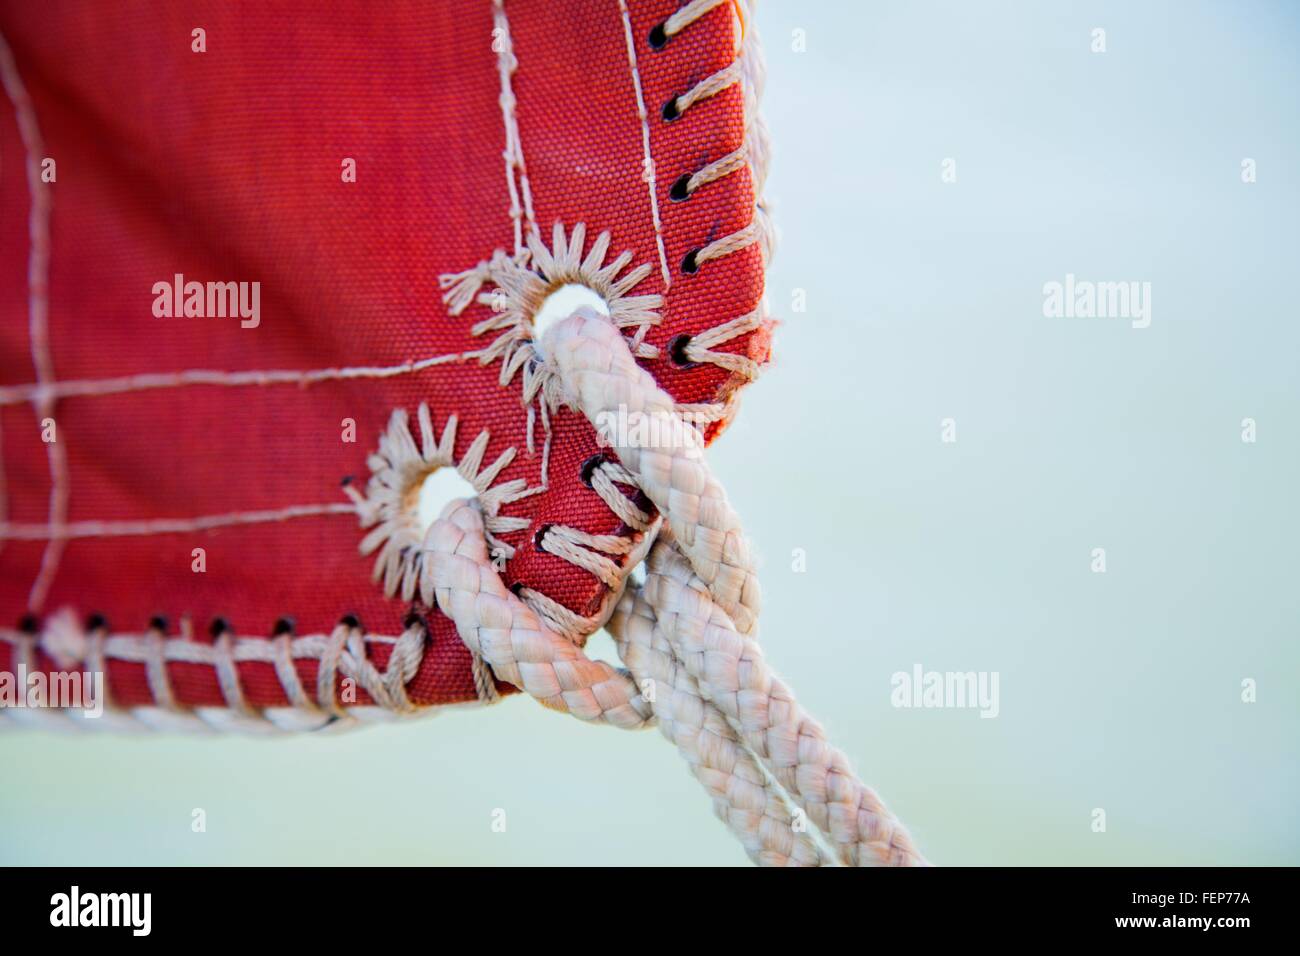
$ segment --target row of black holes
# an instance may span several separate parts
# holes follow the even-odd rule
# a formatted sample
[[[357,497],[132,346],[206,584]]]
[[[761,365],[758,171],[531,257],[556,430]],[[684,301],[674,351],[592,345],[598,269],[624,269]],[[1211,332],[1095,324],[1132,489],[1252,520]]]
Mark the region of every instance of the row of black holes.
[[[213,619],[208,628],[210,636],[215,639],[226,633],[233,633],[233,629],[225,618],[219,617]],[[291,618],[283,617],[277,619],[272,629],[272,637],[295,633],[295,624]],[[18,630],[33,636],[39,632],[40,622],[35,616],[29,614],[22,617],[19,622]],[[106,618],[99,614],[91,614],[86,621],[86,631],[109,630]],[[167,619],[161,616],[155,616],[149,619],[149,629],[165,634],[169,625]],[[338,623],[352,629],[362,630],[359,618],[353,614],[348,614],[341,617]],[[422,616],[412,611],[403,621],[404,628],[409,628],[424,622]]]
[[[683,202],[690,197],[689,188],[690,174],[684,174],[675,181],[669,191],[669,198],[675,202]],[[652,28],[648,36],[648,44],[653,51],[663,50],[669,39],[665,31],[663,22]],[[664,122],[672,122],[679,118],[681,114],[677,107],[677,97],[673,96],[662,106],[661,115]],[[700,249],[692,249],[686,253],[681,264],[681,271],[686,274],[693,274],[698,272],[697,254]]]
[[[668,344],[668,354],[671,362],[678,368],[690,368],[697,365],[685,355],[691,339],[690,335],[680,335],[673,338]],[[683,174],[675,180],[669,191],[669,199],[675,202],[683,202],[690,198],[689,185],[691,174]],[[649,47],[655,51],[663,50],[669,39],[662,22],[651,29],[648,36]],[[680,269],[683,273],[688,275],[697,273],[700,267],[697,258],[700,249],[696,248],[688,251],[683,258]],[[663,122],[672,122],[679,118],[681,113],[677,106],[677,97],[673,96],[662,106],[661,115]],[[589,483],[589,474],[584,474],[584,480]]]

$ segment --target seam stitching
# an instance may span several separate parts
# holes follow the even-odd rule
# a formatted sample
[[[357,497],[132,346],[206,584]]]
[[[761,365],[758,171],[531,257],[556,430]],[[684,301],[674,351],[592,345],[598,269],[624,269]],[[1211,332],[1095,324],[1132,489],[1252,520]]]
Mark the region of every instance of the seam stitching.
[[[659,203],[655,163],[652,156],[648,119],[637,61],[629,11],[625,0],[618,0],[624,31],[632,83],[636,99],[637,111],[641,126],[643,146],[643,168],[642,177],[648,187],[651,213],[656,236],[656,242],[665,292],[671,287],[671,275],[667,260]]]
[[[29,225],[28,297],[30,346],[37,379],[43,391],[53,387],[55,380],[48,325],[48,279],[50,252],[50,222],[52,198],[41,177],[39,156],[44,153],[43,140],[33,106],[7,41],[0,34],[0,77],[14,111],[24,149],[26,176],[30,200]],[[59,441],[56,420],[54,440],[45,443],[50,474],[49,519],[53,532],[45,547],[38,572],[29,592],[28,607],[31,612],[39,611],[57,574],[65,544],[60,530],[67,520],[70,479],[66,450]],[[54,420],[55,400],[47,394],[36,404],[37,425],[48,418]]]
[[[194,641],[191,622],[182,620],[180,636],[168,638],[159,626],[151,626],[144,634],[110,633],[103,625],[83,629],[70,609],[52,614],[39,634],[0,627],[0,642],[12,645],[17,662],[30,673],[37,671],[36,650],[46,653],[62,671],[76,670],[105,673],[111,660],[144,665],[153,705],[126,708],[115,705],[105,680],[105,712],[135,719],[157,729],[195,729],[203,725],[220,730],[310,730],[341,722],[348,724],[374,710],[402,717],[448,705],[415,705],[404,689],[420,668],[429,633],[423,621],[414,621],[397,637],[367,634],[353,621],[341,622],[332,633],[294,637],[286,632],[268,637],[241,637],[224,630],[210,643]],[[177,703],[166,665],[173,663],[203,664],[214,667],[226,706],[183,707]],[[255,709],[246,702],[236,666],[246,661],[273,664],[289,706]],[[374,699],[374,706],[342,707],[337,700],[338,678],[353,679]],[[316,699],[309,698],[293,664],[297,660],[316,660],[319,664]],[[367,648],[374,643],[392,647],[387,667],[382,672],[368,657]],[[475,676],[479,703],[491,703],[499,698],[494,685],[483,687],[478,669]],[[20,717],[16,708],[0,708],[0,713]]]
[[[69,523],[56,530],[64,539],[76,539],[104,537],[145,536],[203,531],[232,526],[275,522],[305,517],[355,513],[354,507],[342,503],[333,502],[320,504],[292,506],[273,510],[237,512],[173,519],[151,519],[135,521],[85,521]],[[0,540],[48,540],[57,532],[50,524],[0,522]]]
[[[531,190],[528,178],[516,114],[516,100],[512,86],[512,77],[518,67],[503,0],[494,0],[493,15],[495,30],[494,45],[501,85],[499,101],[502,110],[505,135],[504,159],[516,253],[523,251],[525,232],[521,220],[526,218],[530,231],[535,229]]]
[[[299,370],[285,369],[233,371],[193,369],[167,373],[148,373],[99,379],[68,379],[49,385],[30,383],[20,385],[0,386],[0,407],[31,402],[37,404],[62,398],[98,396],[156,389],[204,386],[229,387],[257,386],[262,387],[287,384],[306,386],[328,381],[395,377],[446,364],[483,358],[481,349],[432,356],[392,366],[354,366]]]
[[[775,241],[774,229],[762,197],[769,159],[768,135],[758,110],[764,70],[753,21],[752,0],[693,0],[680,8],[661,24],[665,37],[670,39],[724,3],[729,4],[742,36],[736,58],[729,64],[670,101],[678,118],[693,105],[738,83],[742,91],[745,126],[741,147],[686,176],[686,198],[697,189],[747,167],[750,171],[754,194],[753,216],[748,224],[734,232],[688,252],[692,270],[758,243],[764,265],[769,261]],[[683,352],[689,362],[715,364],[748,380],[756,379],[762,365],[745,354],[718,351],[718,347],[761,328],[768,319],[767,297],[760,295],[759,304],[750,313],[721,323],[686,340]],[[728,424],[737,409],[738,391],[733,388],[722,402],[677,404],[678,412],[694,414],[699,422]]]

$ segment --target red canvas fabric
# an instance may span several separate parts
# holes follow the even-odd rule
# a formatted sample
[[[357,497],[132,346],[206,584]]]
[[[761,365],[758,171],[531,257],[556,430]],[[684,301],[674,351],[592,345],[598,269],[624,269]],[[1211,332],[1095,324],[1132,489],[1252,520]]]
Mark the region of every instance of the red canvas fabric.
[[[41,155],[57,163],[49,198],[48,284],[31,288],[32,204],[21,104],[0,100],[0,388],[37,382],[41,345],[33,347],[32,296],[48,298],[48,361],[57,382],[193,370],[297,370],[396,365],[484,346],[469,330],[480,314],[449,315],[438,281],[513,245],[491,0],[443,2],[85,3],[48,0],[0,6],[0,26],[39,129]],[[674,180],[740,147],[746,134],[742,91],[736,85],[664,123],[660,106],[736,59],[739,20],[725,3],[655,51],[648,34],[678,7],[670,0],[628,2],[645,103],[671,287],[664,290],[622,13],[616,0],[512,0],[504,5],[518,66],[511,83],[538,228],[582,222],[654,268],[637,292],[664,292],[663,320],[646,338],[660,348],[755,309],[763,284],[757,244],[686,275],[680,267],[686,252],[744,227],[753,217],[754,189],[746,168],[713,183],[685,203],[667,198]],[[66,463],[68,522],[119,522],[348,504],[340,483],[367,480],[367,459],[393,410],[429,403],[437,426],[458,415],[457,456],[484,427],[493,433],[488,460],[510,445],[522,450],[502,476],[539,483],[540,456],[524,453],[526,421],[517,379],[501,387],[499,363],[459,362],[392,377],[233,387],[198,385],[59,398],[52,415]],[[198,531],[67,540],[45,599],[31,607],[29,595],[50,545],[40,540],[0,540],[0,626],[36,629],[59,608],[106,618],[110,632],[140,634],[161,617],[170,639],[204,640],[218,618],[240,636],[270,636],[277,621],[290,618],[297,633],[328,633],[344,615],[355,615],[368,633],[397,635],[410,612],[429,615],[432,642],[407,692],[422,705],[475,699],[469,654],[441,614],[384,596],[359,548],[357,516],[341,512]],[[581,465],[598,449],[592,429],[574,412],[554,415],[549,491],[503,509],[530,521],[503,576],[589,615],[606,589],[593,575],[527,544],[544,524],[559,522],[601,535],[619,532],[619,521],[580,478]],[[36,402],[0,404],[5,527],[50,522],[53,473]],[[192,280],[261,282],[261,325],[245,330],[236,319],[154,317],[152,286],[179,273]],[[741,382],[716,364],[677,367],[666,350],[643,364],[679,402],[717,402]],[[180,705],[221,705],[225,700],[213,667],[172,663],[167,669]],[[151,703],[144,665],[115,661],[107,677],[115,704]],[[288,703],[271,664],[245,663],[238,670],[250,705]],[[721,347],[765,360],[768,336],[763,329]],[[356,183],[341,181],[342,159],[356,159]],[[206,550],[206,573],[190,569],[196,546]],[[191,51],[193,29],[206,32],[206,53]],[[356,443],[341,441],[343,420],[356,421]],[[0,641],[0,671],[12,665],[10,645]],[[315,681],[315,662],[299,661],[302,680]],[[382,667],[388,647],[373,643],[370,652]]]

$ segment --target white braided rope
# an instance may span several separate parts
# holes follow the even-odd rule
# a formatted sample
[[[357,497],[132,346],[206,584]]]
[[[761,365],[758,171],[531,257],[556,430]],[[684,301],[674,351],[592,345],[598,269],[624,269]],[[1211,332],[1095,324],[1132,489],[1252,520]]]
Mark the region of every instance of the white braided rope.
[[[620,629],[620,653],[632,674],[587,658],[582,649],[545,623],[503,585],[487,556],[481,515],[475,502],[463,500],[451,502],[430,528],[425,541],[430,596],[455,623],[462,639],[492,667],[496,675],[530,694],[549,707],[628,729],[639,729],[657,721],[663,734],[673,741],[699,781],[713,797],[716,813],[736,834],[753,860],[763,865],[819,865],[828,857],[807,834],[791,828],[793,812],[784,791],[761,767],[720,712],[704,702],[694,679],[671,654],[663,631],[655,626],[652,610],[641,602],[641,626]]]
[[[621,645],[651,625],[673,659],[693,680],[683,691],[697,691],[704,710],[718,713],[748,751],[816,827],[829,838],[839,860],[848,865],[924,865],[906,830],[871,789],[856,777],[843,753],[828,743],[823,728],[802,709],[787,685],[770,670],[756,641],[740,636],[728,616],[716,605],[684,555],[664,531],[647,559],[647,579],[638,594],[625,594],[608,626]]]
[[[498,678],[508,681],[553,709],[564,711],[585,720],[601,721],[629,729],[643,727],[653,714],[629,675],[604,662],[590,660],[580,647],[559,634],[505,587],[489,556],[485,542],[483,520],[478,508],[466,500],[452,501],[428,530],[424,545],[429,558],[423,565],[419,593],[430,606],[434,601],[454,623],[464,643],[489,664]]]
[[[651,692],[653,709],[661,733],[675,744],[691,771],[712,796],[715,813],[733,831],[752,860],[762,866],[835,865],[835,855],[824,852],[806,826],[801,825],[784,789],[765,771],[720,712],[704,700],[696,680],[676,657],[667,633],[658,625],[656,610],[647,603],[639,589],[629,588],[607,626],[617,642],[619,654],[640,686]]]
[[[419,708],[410,701],[405,689],[418,668],[426,639],[425,624],[413,621],[398,637],[365,635],[353,624],[341,623],[329,634],[241,637],[222,631],[212,643],[167,638],[156,628],[142,634],[108,634],[102,626],[84,628],[70,610],[52,614],[39,634],[0,627],[0,642],[10,645],[15,668],[32,675],[38,671],[37,649],[51,656],[61,672],[105,675],[109,659],[144,664],[153,705],[124,707],[116,704],[105,686],[102,714],[96,717],[79,707],[0,707],[0,716],[16,723],[52,729],[121,732],[228,733],[263,734],[338,731],[358,726],[437,712],[438,708]],[[202,664],[215,668],[226,705],[188,708],[177,707],[167,668],[170,663]],[[252,710],[246,704],[235,666],[244,662],[272,663],[290,705]],[[339,678],[352,680],[372,697],[373,704],[340,706],[335,696]],[[317,686],[308,691],[293,664],[298,660],[318,661]],[[367,643],[383,643],[392,647],[388,663],[381,671],[367,653]]]
[[[578,312],[547,332],[546,354],[553,356],[569,399],[596,425],[650,500],[664,513],[666,526],[649,556],[647,581],[639,593],[626,593],[609,625],[636,679],[642,680],[632,651],[655,641],[635,632],[657,627],[660,642],[694,681],[673,680],[674,697],[697,693],[702,709],[716,711],[760,764],[831,841],[840,860],[849,865],[924,863],[906,831],[871,790],[854,775],[845,756],[827,742],[822,728],[801,709],[787,686],[769,670],[753,637],[759,600],[757,578],[740,522],[695,443],[672,440],[685,434],[686,423],[656,430],[600,429],[600,422],[627,421],[638,415],[675,420],[671,398],[636,364],[620,333],[590,313]],[[671,439],[654,447],[637,446],[629,438],[642,433]]]
[[[620,332],[596,314],[584,308],[547,331],[543,350],[556,365],[564,399],[591,420],[601,440],[616,451],[621,461],[672,528],[675,537],[712,594],[743,634],[755,633],[761,593],[749,549],[738,518],[702,456],[702,437],[677,414],[674,402],[635,361]],[[638,435],[659,436],[653,444],[640,444]]]

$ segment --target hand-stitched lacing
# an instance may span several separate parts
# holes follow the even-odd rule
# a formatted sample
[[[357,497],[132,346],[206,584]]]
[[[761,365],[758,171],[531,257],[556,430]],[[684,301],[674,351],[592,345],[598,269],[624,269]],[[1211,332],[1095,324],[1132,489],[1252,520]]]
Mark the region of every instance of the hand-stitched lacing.
[[[747,5],[732,3],[732,8],[740,18],[743,37],[741,53],[731,64],[710,75],[685,92],[670,98],[660,111],[663,123],[679,121],[687,109],[739,83],[745,93],[746,135],[742,146],[696,170],[679,176],[669,188],[670,201],[685,202],[701,188],[749,166],[756,198],[754,218],[744,228],[686,252],[679,267],[686,275],[696,274],[702,266],[760,241],[765,262],[770,256],[775,238],[761,199],[768,163],[767,139],[755,106],[761,82],[761,61]],[[718,350],[719,346],[759,328],[766,317],[764,304],[753,311],[695,336],[682,336],[670,344],[670,357],[679,366],[710,362],[751,379],[757,376],[760,365],[748,357]],[[719,6],[732,0],[693,0],[649,32],[648,43],[653,52],[666,49],[671,38]],[[729,420],[735,408],[732,401],[699,410],[703,421]]]
[[[13,647],[13,665],[34,674],[38,668],[37,650],[49,656],[61,670],[105,674],[110,660],[143,664],[153,706],[120,707],[111,699],[111,688],[105,678],[104,716],[91,719],[78,709],[4,707],[0,713],[17,721],[46,726],[127,731],[146,729],[187,732],[297,732],[341,728],[430,712],[431,708],[418,708],[408,697],[405,686],[417,673],[427,641],[427,627],[418,616],[411,616],[399,636],[365,635],[357,618],[345,616],[330,634],[295,636],[290,620],[277,621],[271,636],[235,636],[222,621],[213,622],[211,642],[196,641],[189,620],[179,622],[180,639],[167,637],[168,623],[155,618],[143,634],[110,633],[107,621],[95,615],[83,626],[69,609],[50,615],[40,629],[0,629],[0,639]],[[215,669],[225,706],[186,708],[178,706],[167,668],[168,663],[204,664]],[[289,706],[254,709],[246,703],[236,665],[245,662],[272,663]],[[299,660],[318,661],[316,684],[308,690],[293,663]],[[389,645],[392,652],[382,672],[368,657],[369,644]],[[357,706],[346,700],[348,680],[371,695],[373,705]],[[474,675],[477,683],[491,676],[483,667]],[[341,680],[345,703],[338,701]]]

